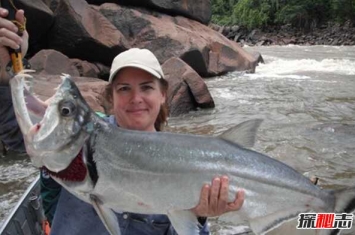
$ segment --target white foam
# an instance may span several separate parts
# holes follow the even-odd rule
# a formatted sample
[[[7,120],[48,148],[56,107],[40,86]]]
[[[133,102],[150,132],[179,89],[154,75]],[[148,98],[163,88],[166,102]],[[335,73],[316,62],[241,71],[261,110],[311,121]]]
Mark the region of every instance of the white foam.
[[[324,59],[319,61],[312,59],[289,60],[272,57],[267,57],[265,61],[269,61],[264,64],[260,64],[256,69],[255,75],[259,76],[258,75],[267,77],[281,75],[292,76],[289,78],[299,78],[303,79],[308,76],[303,76],[299,77],[296,74],[307,72],[312,72],[333,73],[341,75],[355,75],[355,61],[347,59]]]
[[[295,75],[279,75],[270,73],[268,74],[259,74],[255,73],[257,74],[245,74],[246,77],[250,78],[250,80],[262,78],[282,79],[289,78],[287,79],[302,80],[308,79],[310,78],[309,76]]]

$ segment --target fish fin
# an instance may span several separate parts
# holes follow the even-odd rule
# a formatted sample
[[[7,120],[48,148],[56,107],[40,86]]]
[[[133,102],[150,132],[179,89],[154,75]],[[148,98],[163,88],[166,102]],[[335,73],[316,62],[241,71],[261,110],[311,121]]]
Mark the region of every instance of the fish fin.
[[[67,78],[71,78],[71,76],[69,74],[63,73],[62,74],[60,77],[62,80],[63,81]]]
[[[263,120],[261,119],[253,119],[241,123],[231,128],[219,135],[219,138],[235,143],[244,147],[249,148],[253,147],[255,143],[256,135],[258,129],[260,125]]]
[[[278,211],[274,213],[262,217],[258,217],[250,220],[249,223],[251,229],[255,234],[259,235],[263,235],[272,230],[278,227],[285,222],[289,221],[297,217],[300,213],[304,213],[310,211],[310,208],[306,207],[298,207],[296,208],[287,208],[287,210]]]
[[[168,217],[178,235],[188,235],[199,234],[198,222],[197,218],[195,214],[189,210],[172,210],[168,212]]]
[[[117,218],[113,211],[111,209],[104,206],[103,206],[102,202],[98,199],[98,197],[94,195],[90,195],[90,200],[92,205],[106,228],[111,235],[121,235],[120,230]]]

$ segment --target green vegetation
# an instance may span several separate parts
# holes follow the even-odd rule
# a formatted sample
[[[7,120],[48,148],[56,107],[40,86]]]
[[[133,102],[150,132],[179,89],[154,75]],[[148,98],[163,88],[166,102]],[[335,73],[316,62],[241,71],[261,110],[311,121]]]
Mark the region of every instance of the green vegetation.
[[[212,22],[221,25],[237,25],[244,26],[250,29],[260,27],[264,27],[272,25],[281,25],[290,24],[294,27],[308,29],[313,28],[328,22],[334,22],[343,23],[348,21],[355,25],[355,0],[212,0]]]

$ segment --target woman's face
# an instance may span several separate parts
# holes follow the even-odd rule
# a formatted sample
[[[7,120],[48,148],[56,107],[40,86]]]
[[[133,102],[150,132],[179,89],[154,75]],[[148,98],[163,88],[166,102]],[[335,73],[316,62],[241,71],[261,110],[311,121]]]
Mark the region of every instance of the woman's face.
[[[154,125],[160,110],[161,105],[165,102],[165,95],[162,91],[158,79],[146,71],[136,68],[128,67],[119,71],[113,82],[113,108],[117,123],[120,127],[133,130],[148,131],[155,131]]]

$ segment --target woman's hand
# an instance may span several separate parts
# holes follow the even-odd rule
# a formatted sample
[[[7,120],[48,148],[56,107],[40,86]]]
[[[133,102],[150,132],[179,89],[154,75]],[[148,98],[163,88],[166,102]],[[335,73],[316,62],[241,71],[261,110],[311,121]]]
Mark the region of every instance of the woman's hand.
[[[14,23],[6,19],[8,12],[5,8],[0,8],[0,68],[1,72],[0,75],[0,84],[7,84],[10,78],[6,72],[6,67],[10,60],[10,56],[8,51],[6,47],[9,47],[13,49],[18,49],[21,45],[21,50],[23,57],[26,53],[28,48],[28,34],[25,29],[21,38],[17,33],[19,29]],[[21,24],[25,24],[25,18],[23,10],[18,10],[15,16],[16,20]]]
[[[203,186],[201,191],[199,204],[195,208],[191,209],[194,214],[199,217],[212,217],[219,216],[225,213],[232,211],[236,211],[240,209],[244,201],[244,191],[240,190],[236,195],[236,199],[232,202],[228,202],[229,180],[227,176],[218,177],[214,178],[211,185],[207,184]]]

